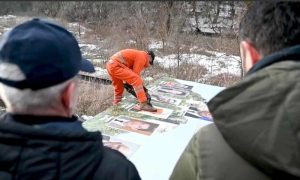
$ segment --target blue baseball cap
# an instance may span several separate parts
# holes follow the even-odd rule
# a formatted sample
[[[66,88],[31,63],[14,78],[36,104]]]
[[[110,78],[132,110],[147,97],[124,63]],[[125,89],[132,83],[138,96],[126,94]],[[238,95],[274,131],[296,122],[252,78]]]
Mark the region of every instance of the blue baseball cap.
[[[11,30],[5,34],[3,38],[0,42],[0,63],[6,62],[14,64],[18,66],[24,74],[26,78],[20,81],[11,80],[0,77],[0,82],[12,87],[23,89],[29,88],[35,90],[46,88],[63,82],[70,79],[79,73],[79,71],[92,72],[96,72],[91,62],[83,58],[76,38],[67,30],[63,27],[53,22],[36,18],[33,19],[16,26]]]

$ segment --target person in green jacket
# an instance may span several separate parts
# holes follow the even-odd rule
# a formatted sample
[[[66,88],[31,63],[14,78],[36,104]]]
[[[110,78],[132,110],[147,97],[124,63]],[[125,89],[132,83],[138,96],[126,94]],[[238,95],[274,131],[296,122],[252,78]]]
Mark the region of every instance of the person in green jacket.
[[[195,179],[200,180],[254,180],[277,179],[300,179],[300,60],[300,2],[256,1],[250,7],[241,21],[239,30],[241,57],[244,69],[247,73],[240,82],[224,90],[208,102],[208,106],[215,122],[200,129],[191,140],[178,161],[170,177],[171,180],[191,180]]]

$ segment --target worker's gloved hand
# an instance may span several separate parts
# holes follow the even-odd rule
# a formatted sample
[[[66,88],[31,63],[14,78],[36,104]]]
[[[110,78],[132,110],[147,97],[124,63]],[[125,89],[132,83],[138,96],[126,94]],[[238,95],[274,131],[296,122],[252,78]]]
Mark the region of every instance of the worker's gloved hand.
[[[123,85],[127,92],[128,92],[134,96],[135,97],[137,97],[135,92],[133,86],[129,85],[131,84],[125,83]],[[143,87],[146,94],[147,100],[148,105],[152,107],[153,107],[151,103],[151,97],[149,93],[148,94],[148,90],[144,85]]]

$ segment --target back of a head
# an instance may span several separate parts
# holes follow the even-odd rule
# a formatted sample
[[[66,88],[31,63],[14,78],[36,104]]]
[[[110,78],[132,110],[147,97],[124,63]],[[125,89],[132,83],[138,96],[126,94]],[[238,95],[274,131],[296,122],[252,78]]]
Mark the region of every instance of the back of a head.
[[[151,56],[151,59],[150,64],[153,65],[154,63],[155,55],[153,51],[149,50],[148,49],[147,54]]]
[[[94,72],[94,67],[90,62],[83,58],[77,41],[73,34],[63,27],[53,22],[37,18],[27,21],[16,26],[6,33],[2,38],[0,42],[0,79],[2,90],[1,95],[6,105],[11,103],[11,107],[19,107],[27,112],[26,108],[35,109],[44,105],[50,107],[55,100],[59,101],[58,97],[61,93],[67,82],[74,79],[80,70],[88,72]]]
[[[255,1],[248,10],[240,24],[240,40],[245,40],[253,44],[261,54],[261,55],[265,56],[275,52],[284,48],[296,45],[300,43],[300,2],[293,2],[271,1]]]

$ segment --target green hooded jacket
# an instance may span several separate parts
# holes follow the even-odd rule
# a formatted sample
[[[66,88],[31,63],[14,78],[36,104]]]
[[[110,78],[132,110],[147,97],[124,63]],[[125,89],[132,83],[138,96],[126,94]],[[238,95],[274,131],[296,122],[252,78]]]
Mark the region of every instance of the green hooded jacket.
[[[235,85],[221,92],[207,104],[213,116],[215,124],[209,125],[203,128],[193,137],[177,163],[170,179],[175,180],[190,180],[194,179],[201,180],[207,179],[212,180],[249,180],[282,179],[300,179],[300,63],[296,61],[300,58],[300,45],[295,54],[295,48],[282,51],[265,59],[253,68],[247,76],[241,81]],[[286,61],[285,57],[291,59]]]

